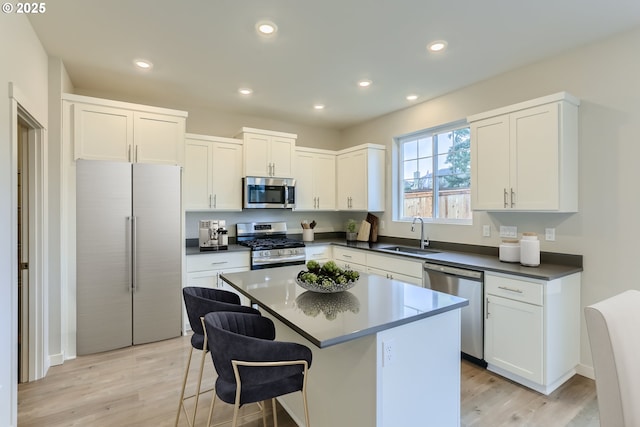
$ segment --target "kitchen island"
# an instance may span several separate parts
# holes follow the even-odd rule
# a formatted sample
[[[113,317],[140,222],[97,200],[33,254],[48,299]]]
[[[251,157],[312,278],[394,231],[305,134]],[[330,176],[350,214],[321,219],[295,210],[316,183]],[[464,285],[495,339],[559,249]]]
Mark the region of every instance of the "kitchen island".
[[[384,426],[417,425],[460,426],[460,308],[468,304],[467,300],[379,276],[362,274],[357,284],[348,291],[335,294],[320,294],[307,291],[295,283],[295,276],[305,266],[292,266],[221,275],[223,280],[259,306],[263,314],[275,322],[277,340],[297,342],[308,346],[314,354],[308,381],[308,395],[311,424],[315,426]],[[300,392],[278,398],[282,405],[299,425],[303,425],[304,417]]]

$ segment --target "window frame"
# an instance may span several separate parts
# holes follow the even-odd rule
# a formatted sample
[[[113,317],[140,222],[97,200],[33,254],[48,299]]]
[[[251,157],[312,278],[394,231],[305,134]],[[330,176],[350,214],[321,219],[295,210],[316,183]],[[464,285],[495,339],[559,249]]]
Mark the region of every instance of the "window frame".
[[[393,138],[394,149],[395,155],[393,181],[393,215],[394,221],[403,222],[409,222],[413,221],[413,217],[404,215],[404,167],[403,144],[409,139],[425,138],[432,137],[436,135],[470,127],[469,123],[465,119],[397,136]],[[471,225],[473,221],[473,210],[470,208],[470,218],[466,219],[449,218],[438,218],[436,214],[434,218],[422,217],[426,223],[440,224]],[[438,179],[433,179],[433,193],[437,195]],[[432,153],[436,165],[438,153]],[[433,212],[437,212],[435,204]],[[471,181],[468,189],[471,190]],[[433,200],[437,203],[435,195]]]

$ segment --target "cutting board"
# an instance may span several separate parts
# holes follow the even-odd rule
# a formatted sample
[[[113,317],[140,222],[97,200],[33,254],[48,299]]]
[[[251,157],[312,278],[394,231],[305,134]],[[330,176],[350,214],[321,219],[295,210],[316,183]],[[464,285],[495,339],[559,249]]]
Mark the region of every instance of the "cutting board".
[[[377,242],[378,231],[378,227],[379,221],[378,217],[368,212],[367,216],[366,221],[370,223],[371,225],[371,230],[369,240],[371,242]]]
[[[371,224],[365,220],[362,220],[360,228],[357,237],[357,241],[369,241],[369,237],[371,228]]]

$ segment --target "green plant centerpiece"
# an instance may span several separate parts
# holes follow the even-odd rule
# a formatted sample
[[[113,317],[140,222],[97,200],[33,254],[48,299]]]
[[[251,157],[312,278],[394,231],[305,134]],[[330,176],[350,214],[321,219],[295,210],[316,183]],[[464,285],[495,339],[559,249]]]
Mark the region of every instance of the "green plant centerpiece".
[[[354,219],[350,219],[347,221],[346,230],[346,240],[349,241],[355,241],[357,238],[357,223]]]
[[[312,260],[306,263],[307,270],[303,270],[299,272],[296,278],[296,282],[303,288],[314,292],[325,293],[334,293],[344,291],[353,287],[360,277],[357,271],[347,269],[343,270],[333,261],[327,261],[324,265],[320,265],[317,261]]]

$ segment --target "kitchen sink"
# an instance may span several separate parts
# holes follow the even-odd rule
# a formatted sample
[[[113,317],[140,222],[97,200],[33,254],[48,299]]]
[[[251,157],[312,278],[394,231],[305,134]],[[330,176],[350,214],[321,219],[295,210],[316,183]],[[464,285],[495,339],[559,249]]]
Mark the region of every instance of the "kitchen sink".
[[[428,249],[422,249],[414,247],[398,246],[390,246],[386,247],[379,248],[380,250],[398,253],[402,253],[416,255],[420,256],[421,255],[427,255],[435,253],[439,253],[439,251]]]

